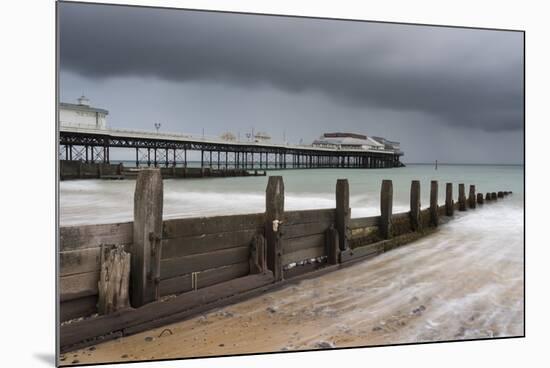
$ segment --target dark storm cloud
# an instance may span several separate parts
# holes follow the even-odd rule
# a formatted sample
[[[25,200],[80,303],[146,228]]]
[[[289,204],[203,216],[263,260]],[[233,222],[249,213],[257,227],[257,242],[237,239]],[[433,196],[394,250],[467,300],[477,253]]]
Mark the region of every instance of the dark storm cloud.
[[[521,33],[352,22],[150,9],[74,4],[63,3],[60,8],[60,63],[62,69],[95,79],[123,76],[153,77],[178,82],[194,81],[246,86],[269,85],[281,90],[293,93],[314,91],[323,93],[341,103],[400,111],[417,111],[433,115],[440,121],[454,126],[475,127],[488,131],[521,130],[523,122],[523,37]]]

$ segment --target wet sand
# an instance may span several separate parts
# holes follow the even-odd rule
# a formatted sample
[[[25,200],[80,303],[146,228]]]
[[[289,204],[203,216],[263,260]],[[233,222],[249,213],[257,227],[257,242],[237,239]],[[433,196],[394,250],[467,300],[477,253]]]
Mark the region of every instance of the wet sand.
[[[190,357],[323,348],[358,346],[510,336],[523,335],[523,255],[522,230],[510,230],[517,221],[515,217],[499,218],[499,226],[488,231],[484,222],[496,220],[486,217],[499,216],[498,211],[486,212],[482,210],[451,222],[433,235],[365,262],[312,279],[184,321],[62,355],[62,364],[107,362]],[[455,230],[468,226],[469,232]],[[506,232],[507,241],[502,241],[502,232]]]

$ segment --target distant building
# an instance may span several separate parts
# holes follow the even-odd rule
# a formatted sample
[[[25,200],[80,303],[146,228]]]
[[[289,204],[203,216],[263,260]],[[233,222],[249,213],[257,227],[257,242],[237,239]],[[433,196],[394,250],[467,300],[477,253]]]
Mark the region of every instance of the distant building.
[[[372,138],[365,135],[353,133],[344,133],[338,132],[336,133],[325,133],[320,138],[315,140],[312,145],[315,147],[325,148],[344,149],[371,150],[383,150],[385,145]]]
[[[108,111],[100,108],[91,107],[89,100],[85,96],[81,96],[78,100],[78,104],[67,103],[61,102],[59,105],[59,121],[61,127],[77,127],[97,129],[106,129],[107,125],[106,118]]]
[[[257,142],[268,142],[271,140],[271,136],[264,132],[259,132],[254,135],[254,141]]]
[[[392,150],[396,152],[400,151],[400,142],[391,141],[386,139],[382,137],[377,137],[373,136],[372,138],[382,144],[384,144],[384,148],[387,150]]]

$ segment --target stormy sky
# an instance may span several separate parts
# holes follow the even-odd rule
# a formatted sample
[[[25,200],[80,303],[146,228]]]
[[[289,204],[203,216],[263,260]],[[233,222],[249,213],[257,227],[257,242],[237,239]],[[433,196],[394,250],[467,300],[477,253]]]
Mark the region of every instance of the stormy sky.
[[[82,93],[91,99],[91,105],[109,110],[108,123],[113,128],[154,129],[154,123],[160,122],[162,131],[214,136],[230,131],[244,139],[251,130],[269,132],[275,142],[309,143],[326,131],[347,131],[380,136],[400,141],[405,152],[404,162],[493,163],[521,163],[523,159],[523,34],[518,32],[481,30],[235,14],[84,4],[59,3],[60,101],[73,103]]]

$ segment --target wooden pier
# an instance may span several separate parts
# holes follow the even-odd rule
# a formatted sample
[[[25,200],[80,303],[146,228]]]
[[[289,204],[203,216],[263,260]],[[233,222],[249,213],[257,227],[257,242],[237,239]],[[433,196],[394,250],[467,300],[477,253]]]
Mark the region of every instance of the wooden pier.
[[[284,184],[281,176],[270,176],[266,190],[265,213],[162,220],[164,199],[160,168],[140,171],[136,184],[134,221],[123,223],[61,227],[59,249],[60,349],[66,351],[146,330],[190,317],[208,310],[239,301],[305,278],[320,275],[372,257],[432,233],[443,223],[452,219],[454,210],[472,211],[477,207],[471,202],[466,207],[462,183],[459,201],[455,203],[452,196],[453,183],[446,183],[446,204],[438,205],[438,181],[430,182],[430,205],[426,208],[420,208],[420,181],[411,182],[410,211],[393,214],[393,186],[391,180],[382,181],[380,196],[381,216],[351,218],[349,185],[347,179],[339,179],[336,184],[336,207],[329,209],[286,211],[284,204]],[[116,290],[117,295],[127,295],[131,306],[117,299],[118,309],[109,300],[109,286],[101,281],[105,262],[115,262],[105,254],[113,254],[127,262],[126,253],[130,256],[131,265],[127,275],[118,275],[123,281],[129,277],[130,290]],[[478,192],[477,209],[507,196],[512,192],[502,191],[488,193],[485,202]],[[475,197],[475,186],[470,186],[470,199]],[[99,310],[108,312],[98,315]]]

